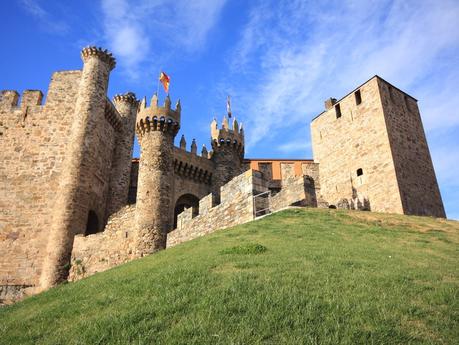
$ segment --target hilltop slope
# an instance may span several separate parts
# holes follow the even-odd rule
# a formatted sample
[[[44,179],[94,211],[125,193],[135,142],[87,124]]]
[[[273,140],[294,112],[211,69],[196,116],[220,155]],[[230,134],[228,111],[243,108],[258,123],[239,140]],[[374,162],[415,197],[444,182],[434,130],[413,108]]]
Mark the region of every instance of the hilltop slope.
[[[74,283],[64,285],[11,306],[0,308],[0,344],[289,344],[459,344],[459,278],[458,265],[459,222],[417,217],[312,209],[290,209],[241,226],[217,232]]]

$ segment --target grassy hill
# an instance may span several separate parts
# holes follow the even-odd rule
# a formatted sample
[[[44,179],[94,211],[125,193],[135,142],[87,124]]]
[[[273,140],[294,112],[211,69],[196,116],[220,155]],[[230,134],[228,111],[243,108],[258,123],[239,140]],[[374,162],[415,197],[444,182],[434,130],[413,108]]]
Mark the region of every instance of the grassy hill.
[[[315,209],[290,209],[247,224],[218,232],[71,284],[66,284],[8,307],[0,308],[0,344],[401,344],[459,344],[459,223],[427,218]]]

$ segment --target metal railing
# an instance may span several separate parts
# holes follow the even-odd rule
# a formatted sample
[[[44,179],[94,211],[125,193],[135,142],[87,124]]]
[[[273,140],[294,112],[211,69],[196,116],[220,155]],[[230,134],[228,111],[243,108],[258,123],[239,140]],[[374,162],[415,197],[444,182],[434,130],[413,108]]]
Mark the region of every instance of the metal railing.
[[[271,191],[267,191],[254,195],[253,198],[253,204],[254,218],[271,213]],[[259,210],[257,206],[261,204],[261,210],[260,208]],[[268,200],[263,200],[263,199],[267,199]]]

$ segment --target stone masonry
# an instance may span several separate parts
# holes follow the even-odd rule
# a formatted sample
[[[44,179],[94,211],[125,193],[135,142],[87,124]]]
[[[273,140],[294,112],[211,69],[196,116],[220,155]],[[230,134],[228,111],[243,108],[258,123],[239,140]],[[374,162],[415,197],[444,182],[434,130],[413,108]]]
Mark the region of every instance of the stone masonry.
[[[375,76],[339,101],[331,99],[326,102],[326,110],[311,122],[312,144],[315,161],[320,166],[320,181],[322,194],[329,203],[334,205],[375,211],[445,217],[445,213],[429,152],[416,100],[393,86],[379,77]]]
[[[110,73],[115,67],[115,59],[107,50],[89,46],[81,51],[82,70],[56,72],[52,75],[45,104],[41,90],[25,90],[21,96],[14,90],[2,90],[0,100],[0,246],[0,305],[54,286],[67,279],[75,280],[210,232],[252,220],[257,216],[291,205],[314,207],[336,207],[441,217],[445,214],[416,100],[377,76],[371,79],[338,101],[332,98],[326,101],[326,110],[312,121],[311,128],[314,160],[244,159],[244,130],[234,117],[231,122],[224,116],[220,127],[215,119],[210,123],[211,151],[204,145],[198,154],[197,142],[192,139],[188,150],[185,136],[176,147],[173,141],[180,128],[182,108],[179,100],[173,109],[168,95],[161,107],[155,94],[148,106],[145,98],[140,102],[131,91],[108,100],[107,92]],[[135,133],[141,146],[141,158],[131,160]]]

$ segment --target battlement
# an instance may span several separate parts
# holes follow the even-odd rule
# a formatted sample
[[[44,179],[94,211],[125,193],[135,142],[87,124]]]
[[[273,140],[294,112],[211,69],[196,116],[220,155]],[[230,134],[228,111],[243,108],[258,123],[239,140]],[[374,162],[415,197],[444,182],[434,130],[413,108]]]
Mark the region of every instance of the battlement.
[[[137,105],[139,101],[137,100],[136,95],[132,92],[127,92],[129,93],[122,94],[118,94],[113,97],[113,102],[118,103],[123,103],[121,102],[129,103],[133,105]]]
[[[182,135],[180,140],[179,147],[182,150],[186,152],[187,152],[187,148],[186,147],[187,143],[184,135]],[[200,156],[207,159],[209,158],[209,154],[205,144],[204,143],[201,150],[201,154]],[[192,139],[191,149],[190,153],[196,155],[197,155],[197,144],[195,139]]]
[[[25,109],[26,107],[37,106],[42,106],[43,94],[40,90],[25,90],[22,95],[21,99],[19,104],[20,94],[14,90],[2,90],[0,97],[0,109],[6,111],[11,110],[16,108]]]
[[[218,128],[218,124],[216,119],[214,118],[211,124],[211,134],[212,146],[213,150],[217,150],[221,147],[226,146],[230,146],[236,149],[238,152],[243,153],[244,149],[244,131],[241,123],[240,126],[234,117],[232,124],[232,128],[230,128],[228,120],[226,116],[223,119],[222,125],[220,129]]]
[[[198,182],[209,184],[211,183],[212,173],[214,169],[213,162],[205,156],[199,156],[195,153],[187,151],[181,148],[174,147],[174,172],[179,175],[189,178]]]
[[[81,57],[84,63],[88,61],[90,57],[96,56],[100,59],[105,62],[109,65],[110,70],[114,69],[116,65],[116,60],[113,56],[112,53],[108,52],[108,50],[93,46],[90,46],[83,48],[81,52]]]
[[[171,109],[171,101],[169,96],[166,97],[163,107],[158,105],[158,98],[156,94],[154,94],[149,107],[147,106],[145,97],[140,103],[136,121],[136,131],[139,136],[151,130],[171,131],[175,134],[177,133],[180,127],[181,105],[179,100],[177,101],[175,109]]]

